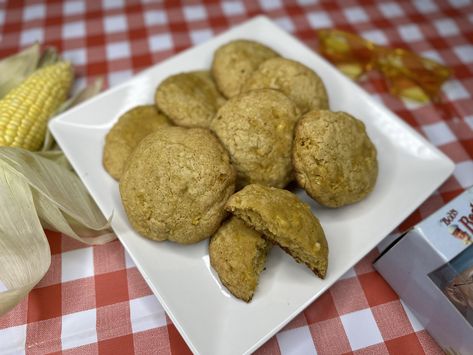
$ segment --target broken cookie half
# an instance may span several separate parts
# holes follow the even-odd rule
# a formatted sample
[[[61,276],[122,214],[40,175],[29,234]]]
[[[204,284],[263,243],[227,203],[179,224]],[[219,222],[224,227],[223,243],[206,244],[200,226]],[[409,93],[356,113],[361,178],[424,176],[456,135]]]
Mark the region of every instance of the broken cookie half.
[[[267,254],[271,246],[269,242],[262,238],[260,233],[249,227],[241,220],[236,217],[233,217],[222,225],[210,241],[209,248],[210,263],[217,273],[221,282],[234,296],[247,302],[251,301],[258,283],[259,276],[264,268]]]
[[[230,197],[226,204],[225,209],[241,219],[249,226],[262,233],[264,238],[273,243],[278,245],[289,254],[298,262],[306,265],[319,277],[323,279],[326,275],[328,263],[328,245],[322,227],[308,205],[299,200],[297,196],[286,190],[264,186],[252,183]]]

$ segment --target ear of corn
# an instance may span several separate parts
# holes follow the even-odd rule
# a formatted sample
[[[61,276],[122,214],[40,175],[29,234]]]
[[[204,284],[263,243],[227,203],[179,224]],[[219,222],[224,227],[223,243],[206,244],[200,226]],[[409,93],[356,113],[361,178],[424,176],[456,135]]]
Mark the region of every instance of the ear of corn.
[[[46,66],[36,71],[24,80],[21,84],[10,91],[4,98],[0,100],[0,146],[6,146],[19,147],[30,150],[39,150],[44,139],[48,120],[57,110],[66,99],[73,81],[72,65],[68,62],[61,61],[54,64]]]

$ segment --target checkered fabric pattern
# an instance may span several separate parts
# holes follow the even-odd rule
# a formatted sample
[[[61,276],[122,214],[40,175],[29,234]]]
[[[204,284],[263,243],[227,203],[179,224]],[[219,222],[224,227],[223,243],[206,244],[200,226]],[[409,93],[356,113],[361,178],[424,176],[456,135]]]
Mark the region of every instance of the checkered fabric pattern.
[[[453,175],[397,228],[402,231],[429,215],[473,183],[473,2],[466,0],[379,1],[373,0],[320,1],[312,0],[285,1],[279,0],[243,1],[185,1],[154,2],[149,0],[33,1],[0,1],[0,57],[12,54],[37,40],[45,46],[54,46],[73,62],[81,85],[97,76],[105,76],[108,85],[112,86],[129,78],[135,73],[258,14],[264,14],[317,51],[316,28],[334,27],[355,32],[379,44],[406,48],[444,63],[453,69],[454,77],[443,87],[443,103],[423,105],[407,103],[389,95],[381,77],[373,72],[360,84],[373,96],[395,112],[453,160],[456,165]],[[59,352],[66,354],[147,354],[184,354],[190,351],[118,241],[102,246],[89,247],[57,233],[47,232],[53,257],[49,272],[24,301],[0,319],[0,353],[29,354]],[[394,292],[370,265],[379,252],[374,250],[288,325],[258,350],[258,354],[338,354],[342,353],[411,354],[441,354],[440,349]]]

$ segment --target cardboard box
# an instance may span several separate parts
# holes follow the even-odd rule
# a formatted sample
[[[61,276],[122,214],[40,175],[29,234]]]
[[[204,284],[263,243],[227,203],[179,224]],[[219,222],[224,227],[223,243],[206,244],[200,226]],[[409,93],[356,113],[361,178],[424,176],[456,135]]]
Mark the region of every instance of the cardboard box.
[[[403,235],[382,252],[373,265],[409,307],[417,318],[445,352],[453,354],[473,354],[473,186],[455,199]]]

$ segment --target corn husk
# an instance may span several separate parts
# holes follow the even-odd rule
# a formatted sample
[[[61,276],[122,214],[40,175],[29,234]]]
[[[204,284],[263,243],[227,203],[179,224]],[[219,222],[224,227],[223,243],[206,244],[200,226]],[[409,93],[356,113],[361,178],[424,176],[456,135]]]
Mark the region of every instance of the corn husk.
[[[38,63],[37,68],[39,68],[52,64],[56,63],[57,61],[61,59],[59,55],[54,47],[49,47],[44,50],[44,51],[41,56]]]
[[[77,105],[81,103],[98,94],[103,88],[104,84],[104,80],[102,77],[98,77],[94,82],[73,96],[60,108],[60,112],[64,111],[69,108]]]
[[[3,147],[0,150],[0,202],[4,208],[0,209],[0,279],[9,290],[0,294],[0,314],[7,312],[26,296],[31,289],[38,283],[47,271],[51,260],[49,246],[43,228],[58,231],[87,244],[103,244],[116,238],[107,222],[80,180],[65,164],[60,152],[46,153],[36,153],[17,148]]]
[[[34,153],[39,156],[40,156],[55,162],[67,169],[67,170],[74,171],[72,167],[62,151],[58,150],[49,150],[45,151],[38,151]]]
[[[104,81],[102,77],[98,77],[94,82],[78,92],[60,106],[60,107],[54,116],[64,111],[83,102],[96,95],[103,89]],[[43,146],[40,151],[45,151],[58,149],[53,137],[47,128]]]
[[[16,54],[8,57],[0,61],[0,99],[4,97],[10,90],[19,84],[37,68],[41,57],[39,44],[37,43]]]
[[[15,306],[41,279],[48,269],[51,259],[49,246],[38,217],[35,212],[35,208],[30,188],[22,179],[18,179],[16,175],[7,169],[0,169],[0,201],[9,201],[8,205],[4,205],[0,210],[0,222],[1,226],[0,233],[0,279],[8,290],[0,293],[0,314],[4,314]]]
[[[4,208],[0,208],[0,289],[3,284],[8,290],[0,293],[0,315],[6,313],[22,300],[43,277],[49,268],[51,260],[50,251],[44,228],[60,232],[79,241],[89,244],[103,244],[116,238],[109,226],[109,221],[102,214],[75,173],[62,152],[58,150],[51,135],[47,132],[42,152],[32,152],[17,148],[0,147],[0,205]],[[0,98],[20,83],[36,69],[57,62],[60,58],[55,48],[47,48],[41,55],[38,43],[24,51],[0,61]],[[55,114],[59,113],[86,100],[101,91],[104,79],[99,79],[66,101]]]

